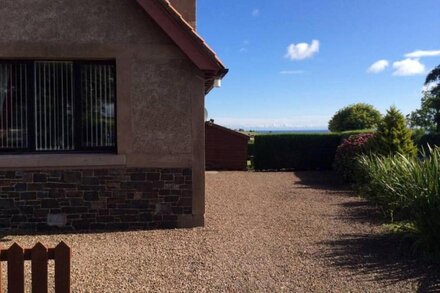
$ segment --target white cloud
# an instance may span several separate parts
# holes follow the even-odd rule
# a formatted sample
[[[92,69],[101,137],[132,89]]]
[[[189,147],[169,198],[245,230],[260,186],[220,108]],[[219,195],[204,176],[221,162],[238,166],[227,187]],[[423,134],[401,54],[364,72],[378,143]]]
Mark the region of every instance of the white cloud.
[[[416,58],[429,57],[440,56],[440,50],[418,50],[413,52],[405,54],[405,57],[408,58]]]
[[[302,60],[313,57],[315,54],[319,52],[320,46],[320,42],[317,40],[313,40],[311,44],[306,43],[290,44],[287,49],[287,54],[286,52],[285,58],[287,58],[291,60]]]
[[[240,128],[249,130],[268,129],[288,130],[303,129],[303,130],[310,129],[327,129],[327,124],[331,116],[296,116],[293,118],[273,118],[275,119],[267,118],[236,118],[224,117],[215,119],[215,123],[234,129],[238,129]]]
[[[248,52],[248,48],[250,44],[250,41],[248,40],[243,40],[242,45],[239,51],[240,53],[244,53]]]
[[[278,72],[283,75],[293,75],[302,74],[305,72],[302,70],[285,70]]]
[[[408,76],[424,74],[425,72],[425,65],[421,63],[418,59],[414,59],[408,58],[403,60],[394,62],[392,67],[396,70],[393,73],[393,75],[398,76]]]
[[[377,61],[370,66],[367,71],[369,73],[379,73],[385,70],[389,65],[389,64],[388,60],[382,59]]]
[[[252,16],[256,17],[260,16],[260,10],[256,8],[256,10],[255,8],[252,12]]]

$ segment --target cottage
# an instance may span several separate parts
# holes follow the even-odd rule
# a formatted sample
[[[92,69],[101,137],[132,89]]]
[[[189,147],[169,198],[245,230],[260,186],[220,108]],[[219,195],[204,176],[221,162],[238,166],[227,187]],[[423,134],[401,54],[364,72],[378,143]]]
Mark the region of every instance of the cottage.
[[[0,230],[45,230],[50,229],[77,230],[141,229],[163,227],[190,227],[204,225],[204,97],[227,71],[215,54],[196,33],[195,0],[69,0],[49,1],[6,0],[1,2],[0,17]]]

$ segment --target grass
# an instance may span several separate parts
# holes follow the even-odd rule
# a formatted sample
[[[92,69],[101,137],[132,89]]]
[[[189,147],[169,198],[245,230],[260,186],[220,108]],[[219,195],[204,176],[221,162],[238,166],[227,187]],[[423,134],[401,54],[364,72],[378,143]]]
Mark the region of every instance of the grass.
[[[440,257],[440,148],[435,148],[422,153],[420,158],[408,158],[402,155],[384,157],[379,155],[367,155],[359,158],[361,173],[358,180],[361,194],[380,206],[386,216],[391,222],[396,224],[394,230],[399,231],[414,239],[414,247],[419,251],[436,257]]]

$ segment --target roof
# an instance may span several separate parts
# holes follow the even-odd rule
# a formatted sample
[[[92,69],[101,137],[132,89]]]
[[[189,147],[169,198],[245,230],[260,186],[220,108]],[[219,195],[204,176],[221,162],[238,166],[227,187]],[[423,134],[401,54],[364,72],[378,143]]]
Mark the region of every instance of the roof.
[[[219,125],[209,121],[208,121],[204,123],[206,126],[215,128],[226,133],[243,138],[249,140],[250,138],[249,136],[240,132],[232,130],[223,126]]]
[[[213,88],[215,80],[223,78],[228,72],[224,65],[213,50],[209,47],[203,39],[195,30],[167,0],[136,0],[146,12],[173,41],[194,64],[198,68],[204,73],[206,94]]]

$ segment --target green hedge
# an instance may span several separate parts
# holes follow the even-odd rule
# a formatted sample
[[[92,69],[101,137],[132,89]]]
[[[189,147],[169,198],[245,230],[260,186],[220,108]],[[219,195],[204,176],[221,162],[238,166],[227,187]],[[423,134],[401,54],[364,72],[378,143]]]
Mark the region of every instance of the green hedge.
[[[429,144],[431,147],[438,146],[440,147],[440,133],[432,133],[430,134],[423,135],[417,143],[420,148],[423,148],[428,146]]]
[[[304,170],[320,170],[331,169],[337,147],[341,141],[341,134],[285,134],[283,135],[264,135],[255,137],[255,149],[254,166],[256,170],[279,170],[283,169]]]
[[[291,134],[281,134],[259,135],[255,136],[254,151],[254,170],[330,170],[332,166],[337,148],[343,139],[355,134],[373,132],[370,130],[352,131],[340,133],[323,133],[303,134],[299,133]]]
[[[254,149],[255,145],[254,142],[249,142],[248,145],[248,157],[254,157],[255,153],[255,147]]]

